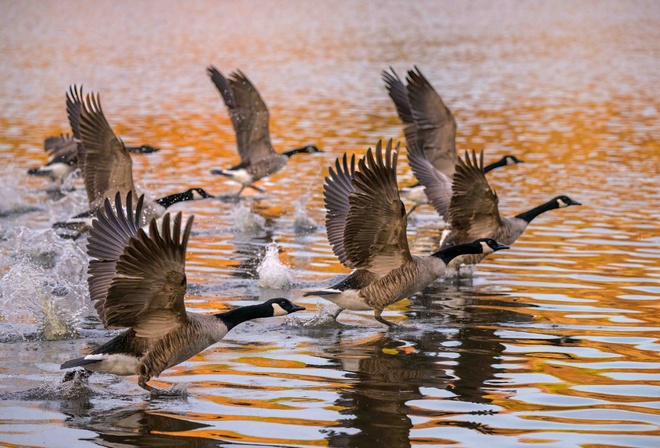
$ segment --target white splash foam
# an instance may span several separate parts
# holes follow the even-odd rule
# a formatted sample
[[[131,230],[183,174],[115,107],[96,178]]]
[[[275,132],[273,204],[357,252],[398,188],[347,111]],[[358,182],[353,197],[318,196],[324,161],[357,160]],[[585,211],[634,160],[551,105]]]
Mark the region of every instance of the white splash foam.
[[[89,299],[86,279],[87,257],[83,249],[72,241],[59,239],[52,229],[35,230],[17,226],[6,233],[0,254],[0,268],[9,268],[0,281],[0,307],[3,311],[1,320],[0,339],[7,340],[18,338],[36,337],[49,340],[69,338],[77,332],[76,327],[82,317],[92,312]]]
[[[230,218],[233,223],[233,230],[237,233],[244,233],[248,234],[257,233],[264,230],[266,221],[263,217],[251,211],[252,210],[241,203],[239,203],[231,212]]]
[[[5,178],[0,185],[0,216],[6,216],[11,214],[22,213],[35,210],[37,208],[25,200],[24,197],[26,196],[24,191],[16,188],[15,184],[11,184],[14,180],[10,178]]]
[[[300,234],[312,233],[317,230],[318,224],[314,220],[307,216],[307,212],[306,205],[310,198],[309,194],[307,193],[298,198],[295,203],[294,220],[294,229],[295,233]]]
[[[293,282],[293,278],[289,268],[280,262],[278,246],[276,243],[269,243],[263,260],[257,269],[258,277],[258,285],[263,288],[276,289],[288,289]]]
[[[448,279],[452,279],[454,280],[462,278],[472,278],[477,269],[477,265],[462,265],[457,269],[453,267],[448,267],[445,271],[444,278]]]

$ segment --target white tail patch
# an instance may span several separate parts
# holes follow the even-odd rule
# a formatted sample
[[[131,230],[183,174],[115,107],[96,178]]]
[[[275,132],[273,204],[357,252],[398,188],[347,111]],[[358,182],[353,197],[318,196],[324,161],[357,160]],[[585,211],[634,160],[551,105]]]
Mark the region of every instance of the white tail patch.
[[[135,375],[137,367],[139,363],[139,359],[134,356],[126,354],[92,354],[86,356],[84,360],[98,360],[99,362],[93,364],[89,364],[83,367],[89,370],[97,372],[109,373],[122,376]]]

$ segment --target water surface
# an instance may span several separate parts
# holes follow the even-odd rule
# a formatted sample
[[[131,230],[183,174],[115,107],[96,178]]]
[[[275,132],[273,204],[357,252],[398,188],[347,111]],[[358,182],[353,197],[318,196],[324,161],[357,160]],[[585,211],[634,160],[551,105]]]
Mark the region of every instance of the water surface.
[[[660,424],[659,299],[660,107],[660,7],[654,2],[323,2],[23,2],[0,3],[0,172],[0,334],[0,444],[8,446],[329,446],[333,447],[480,446],[657,446]],[[46,180],[27,177],[25,170],[45,162],[42,139],[68,130],[63,94],[72,82],[101,93],[104,111],[115,131],[129,144],[147,142],[163,149],[155,155],[133,157],[137,185],[155,197],[198,186],[218,195],[232,194],[239,186],[211,175],[209,169],[237,163],[232,126],[219,96],[204,72],[209,63],[226,72],[239,68],[257,85],[271,112],[270,134],[278,151],[313,142],[327,152],[309,157],[297,156],[284,170],[261,183],[267,194],[248,193],[241,204],[213,200],[177,205],[176,210],[197,215],[187,258],[189,310],[210,313],[283,295],[308,308],[291,318],[248,323],[231,332],[224,341],[162,374],[156,386],[186,385],[187,398],[151,400],[132,379],[98,375],[86,386],[60,386],[59,364],[92,349],[112,336],[95,320],[87,297],[85,241],[61,241],[50,231],[50,223],[86,209],[82,187],[60,199],[48,194]],[[488,161],[512,152],[526,163],[489,174],[505,216],[519,213],[562,193],[585,204],[541,215],[511,250],[486,259],[469,279],[437,282],[423,292],[388,309],[384,315],[402,326],[388,333],[366,313],[344,312],[338,325],[323,323],[324,301],[301,294],[347,272],[332,255],[323,226],[322,179],[333,160],[345,152],[362,154],[380,138],[402,139],[402,131],[379,74],[391,65],[402,75],[417,63],[456,114],[459,149],[485,149]],[[422,207],[408,226],[412,249],[419,254],[433,250],[441,233],[433,210]],[[258,278],[258,266],[272,241],[279,245],[279,261],[288,267],[290,289],[274,290]],[[402,185],[413,180],[403,156],[398,170]],[[300,233],[300,218],[320,224],[310,233]]]

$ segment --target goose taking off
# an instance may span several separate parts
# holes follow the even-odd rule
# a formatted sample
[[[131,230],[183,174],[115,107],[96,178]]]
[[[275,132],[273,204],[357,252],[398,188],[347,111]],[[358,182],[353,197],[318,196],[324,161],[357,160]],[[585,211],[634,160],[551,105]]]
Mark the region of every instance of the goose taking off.
[[[341,309],[362,310],[373,310],[375,319],[388,326],[394,325],[380,316],[384,308],[422,289],[444,274],[447,264],[456,257],[463,254],[483,254],[509,248],[491,239],[481,239],[439,251],[429,256],[422,257],[410,255],[406,233],[407,220],[405,207],[399,197],[396,179],[397,148],[393,150],[391,139],[383,153],[381,141],[376,145],[375,154],[370,148],[360,161],[356,172],[354,155],[349,165],[346,154],[335,162],[335,171],[330,167],[330,176],[325,178],[324,197],[327,211],[326,224],[329,241],[335,254],[343,265],[354,270],[345,280],[327,289],[305,293],[305,296],[316,295],[337,304]]]
[[[28,170],[28,174],[31,175],[49,177],[51,181],[59,183],[78,167],[83,168],[83,164],[79,163],[79,151],[81,147],[80,143],[79,118],[83,99],[82,86],[71,85],[66,95],[66,102],[67,114],[73,135],[65,134],[58,136],[48,137],[44,142],[44,151],[49,154],[49,160],[47,164],[42,167]],[[139,146],[126,146],[128,153],[145,154],[159,151],[159,149],[149,145],[143,145]]]
[[[164,216],[161,232],[152,218],[148,236],[140,227],[145,196],[140,196],[134,210],[132,200],[132,192],[128,191],[124,208],[120,193],[116,192],[114,210],[109,199],[105,199],[104,208],[97,213],[86,250],[91,259],[88,270],[88,280],[90,295],[99,316],[106,328],[129,328],[87,356],[68,361],[61,365],[61,370],[80,366],[88,371],[110,373],[117,375],[138,375],[138,385],[151,392],[160,392],[147,384],[149,380],[165,370],[186,360],[220,340],[236,325],[251,319],[284,315],[305,309],[282,298],[272,299],[262,304],[242,307],[228,312],[210,315],[186,312],[184,298],[187,287],[185,269],[185,253],[194,218],[189,217],[182,232],[181,212],[172,220],[169,213]]]
[[[253,183],[282,169],[287,163],[290,157],[296,154],[323,152],[314,145],[310,145],[280,153],[276,152],[272,146],[269,133],[269,113],[265,103],[257,90],[248,78],[239,70],[230,74],[228,80],[215,66],[208,66],[207,72],[211,80],[221,95],[229,113],[236,136],[238,152],[241,158],[240,163],[228,169],[212,169],[211,173],[228,177],[243,185],[236,196],[239,196],[247,186],[261,192]]]
[[[414,144],[419,146],[426,158],[435,169],[452,180],[458,160],[456,149],[456,135],[457,125],[451,110],[446,106],[441,97],[421,72],[417,66],[407,72],[407,86],[403,83],[394,70],[390,68],[391,73],[384,70],[382,76],[389,94],[396,107],[399,118],[405,126],[404,131],[408,147]],[[420,183],[403,189],[402,192],[416,204],[428,203],[420,192]],[[499,160],[487,166],[485,172],[500,167],[524,162],[513,155],[506,155]]]
[[[522,234],[531,221],[539,215],[550,210],[582,204],[564,195],[558,196],[543,204],[511,218],[502,218],[499,213],[498,204],[499,200],[497,194],[489,185],[484,174],[483,163],[483,151],[478,158],[473,150],[470,155],[466,152],[465,161],[459,159],[452,186],[453,190],[448,212],[450,227],[450,233],[441,245],[441,249],[445,249],[462,244],[473,239],[486,237],[495,239],[509,245],[513,244]],[[485,254],[474,254],[456,258],[449,265],[456,268],[462,264],[476,264],[484,258]]]
[[[132,175],[132,162],[125,145],[114,133],[107,121],[102,110],[99,95],[88,94],[81,104],[81,110],[78,119],[78,123],[82,144],[79,150],[80,160],[83,164],[84,179],[90,210],[75,216],[67,221],[55,223],[53,227],[58,228],[65,228],[77,232],[76,237],[90,228],[92,218],[96,212],[103,204],[105,199],[113,197],[117,191],[124,195],[130,192],[136,193]],[[167,208],[177,202],[214,197],[201,188],[192,188],[182,192],[173,194],[147,203],[143,215],[143,225],[148,224],[152,218],[162,216]]]

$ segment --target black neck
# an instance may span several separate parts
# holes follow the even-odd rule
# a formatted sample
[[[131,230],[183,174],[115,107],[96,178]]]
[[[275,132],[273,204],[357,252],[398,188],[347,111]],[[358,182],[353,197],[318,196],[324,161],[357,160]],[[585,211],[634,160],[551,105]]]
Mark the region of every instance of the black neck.
[[[523,220],[529,223],[535,218],[539,215],[550,210],[559,208],[558,202],[554,199],[530,210],[515,216],[515,217]]]
[[[488,173],[490,171],[497,168],[502,167],[507,165],[506,161],[507,160],[503,158],[498,161],[490,164],[485,167],[484,169],[484,173]]]
[[[294,149],[284,152],[283,153],[283,154],[290,158],[292,156],[299,153],[307,152],[307,147],[304,147],[300,148]]]
[[[475,243],[470,243],[466,244],[462,244],[448,247],[444,249],[437,251],[431,255],[439,258],[447,265],[455,258],[461,255],[472,254],[477,254],[482,253],[482,249],[481,245],[475,246]]]
[[[193,199],[191,193],[187,192],[178,193],[163,197],[154,201],[165,208],[167,208],[176,203]]]
[[[241,307],[228,312],[218,314],[214,315],[225,324],[228,330],[246,321],[258,318],[269,317],[273,315],[271,305],[260,304],[258,305],[254,305]]]

